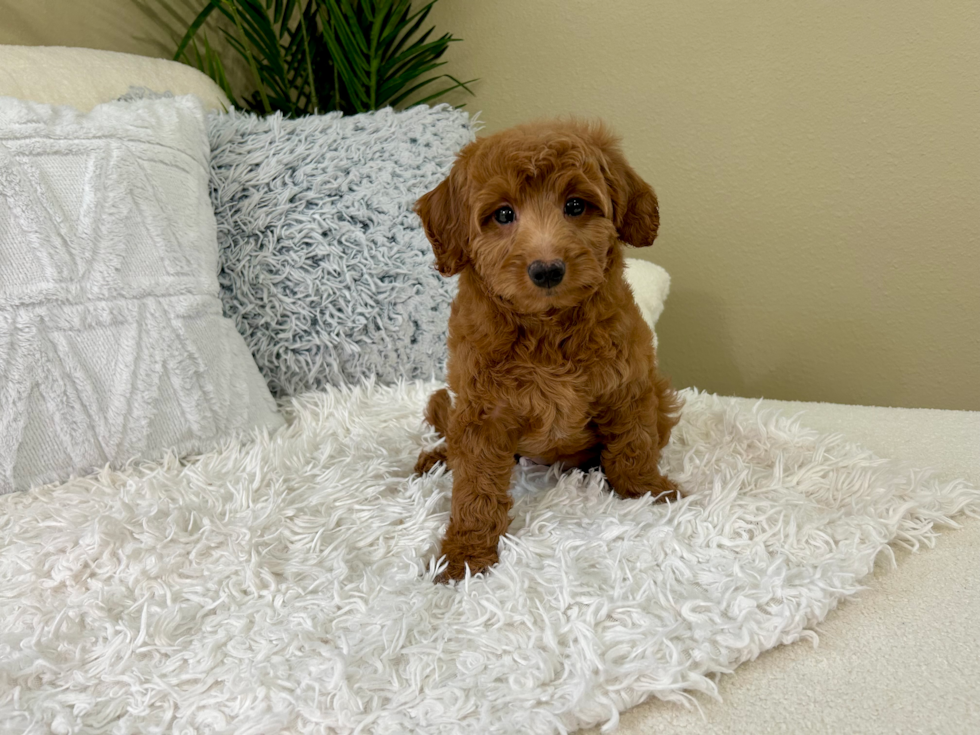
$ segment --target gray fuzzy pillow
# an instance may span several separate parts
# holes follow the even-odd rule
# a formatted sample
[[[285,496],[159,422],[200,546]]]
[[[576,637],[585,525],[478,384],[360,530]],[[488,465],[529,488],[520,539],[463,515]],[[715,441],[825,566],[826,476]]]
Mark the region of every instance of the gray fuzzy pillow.
[[[432,253],[413,208],[415,200],[445,177],[456,152],[475,136],[468,115],[444,105],[343,117],[338,113],[294,119],[233,113],[210,116],[211,186],[221,252],[219,277],[225,314],[234,320],[274,394],[281,396],[374,376],[383,383],[442,375],[446,361],[446,321],[457,284],[435,272]]]

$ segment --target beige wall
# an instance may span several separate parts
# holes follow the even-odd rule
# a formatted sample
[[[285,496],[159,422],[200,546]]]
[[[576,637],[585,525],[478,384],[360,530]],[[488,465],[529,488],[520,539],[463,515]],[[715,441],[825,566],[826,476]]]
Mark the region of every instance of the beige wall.
[[[174,50],[166,33],[147,15],[145,8],[159,7],[151,0],[23,0],[0,0],[0,43],[19,45],[54,45],[77,46],[166,58],[170,58]],[[188,0],[168,0],[176,8],[185,13]]]
[[[980,409],[980,5],[975,0],[727,3],[679,0],[440,0],[433,15],[438,25],[465,39],[451,49],[451,71],[464,78],[480,76],[476,98],[465,100],[492,131],[529,118],[568,112],[603,117],[624,135],[627,154],[660,194],[664,226],[660,240],[646,255],[665,266],[673,276],[672,294],[660,324],[661,360],[678,385],[740,395],[887,405]],[[77,45],[165,56],[162,35],[131,0],[0,0],[0,43]]]
[[[107,50],[153,57],[171,59],[176,48],[176,38],[180,38],[207,0],[154,0],[0,0],[0,44],[67,46]],[[250,76],[244,61],[229,52],[225,58],[227,75],[236,89],[248,89]],[[208,40],[217,47],[227,46],[217,32],[212,31]]]
[[[629,158],[657,190],[662,203],[663,234],[646,254],[672,272],[672,292],[659,327],[662,364],[679,385],[748,396],[902,406],[980,409],[980,4],[974,0],[726,3],[685,0],[440,0],[434,13],[437,23],[465,40],[452,48],[451,69],[461,77],[481,77],[467,109],[480,110],[489,132],[530,118],[568,112],[605,117],[623,136]]]

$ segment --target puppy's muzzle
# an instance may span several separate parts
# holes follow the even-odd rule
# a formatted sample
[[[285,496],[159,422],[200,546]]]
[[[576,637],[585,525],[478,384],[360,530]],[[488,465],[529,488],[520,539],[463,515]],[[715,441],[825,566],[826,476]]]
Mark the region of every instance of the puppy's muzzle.
[[[566,268],[565,263],[561,260],[555,260],[547,262],[538,260],[531,263],[527,270],[529,276],[532,282],[540,288],[550,289],[560,284],[564,277]]]

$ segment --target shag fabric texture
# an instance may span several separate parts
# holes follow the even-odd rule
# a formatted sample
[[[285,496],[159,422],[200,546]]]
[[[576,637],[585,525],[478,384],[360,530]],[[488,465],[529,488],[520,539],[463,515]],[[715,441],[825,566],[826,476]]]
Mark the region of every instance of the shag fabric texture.
[[[220,439],[257,426],[276,427],[283,421],[243,341],[221,311],[217,280],[217,240],[208,189],[208,148],[205,115],[196,97],[103,104],[86,114],[70,109],[0,97],[0,493],[67,478],[71,473],[160,455],[166,447],[188,452],[207,451]]]
[[[337,113],[290,120],[277,115],[262,117],[234,112],[210,117],[212,195],[221,250],[220,280],[226,315],[234,320],[274,394],[281,396],[374,377],[386,384],[405,378],[441,377],[447,355],[446,329],[456,281],[442,278],[435,270],[432,252],[413,209],[416,199],[442,181],[457,151],[475,136],[467,114],[444,105],[431,108],[422,105],[399,112],[389,109],[345,117]]]
[[[652,696],[688,704],[691,692],[716,693],[713,674],[730,671],[768,648],[803,638],[843,598],[856,592],[887,544],[932,545],[937,528],[962,512],[980,512],[980,492],[960,482],[943,483],[781,417],[741,410],[729,400],[686,391],[687,407],[664,456],[665,468],[689,495],[673,505],[620,499],[608,491],[600,474],[515,467],[513,524],[501,543],[501,563],[489,573],[449,586],[432,584],[438,567],[432,557],[448,520],[451,474],[410,477],[419,446],[435,439],[422,431],[419,417],[433,384],[416,383],[394,387],[360,386],[302,395],[284,403],[290,426],[183,464],[173,458],[0,500],[0,729],[14,732],[553,733],[617,719],[617,712]]]

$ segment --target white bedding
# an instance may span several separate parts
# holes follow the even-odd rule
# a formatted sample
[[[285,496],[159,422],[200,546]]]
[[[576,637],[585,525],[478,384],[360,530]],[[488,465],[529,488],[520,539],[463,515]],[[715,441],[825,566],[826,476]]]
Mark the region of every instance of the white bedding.
[[[896,551],[897,567],[882,559],[866,583],[867,588],[832,612],[817,628],[820,638],[816,648],[808,641],[772,649],[719,682],[720,701],[699,696],[698,709],[688,709],[655,702],[639,705],[623,715],[617,735],[652,735],[663,734],[720,735],[767,733],[955,733],[980,732],[977,686],[980,674],[980,520],[966,518],[961,529],[945,532],[933,547],[916,552]],[[900,458],[914,467],[937,467],[940,479],[963,478],[980,487],[980,412],[858,406],[766,400],[760,406],[794,416],[817,431],[838,432],[884,457]],[[750,399],[732,399],[744,407],[756,403]],[[593,735],[600,729],[581,731]]]
[[[493,573],[450,587],[434,585],[434,551],[447,520],[451,479],[443,473],[411,478],[416,452],[429,437],[420,435],[420,415],[431,385],[409,384],[397,388],[364,387],[299,396],[283,406],[291,425],[250,445],[234,444],[185,463],[173,459],[0,499],[0,722],[24,730],[30,722],[55,731],[238,730],[247,723],[256,732],[552,733],[595,722],[615,722],[618,711],[651,696],[683,704],[692,692],[715,693],[715,677],[769,648],[803,638],[844,597],[853,595],[890,539],[908,545],[931,544],[936,528],[964,510],[980,511],[980,492],[961,482],[941,483],[847,444],[725,400],[685,391],[687,406],[663,458],[688,497],[671,505],[622,500],[605,490],[600,475],[516,468],[514,520]]]

